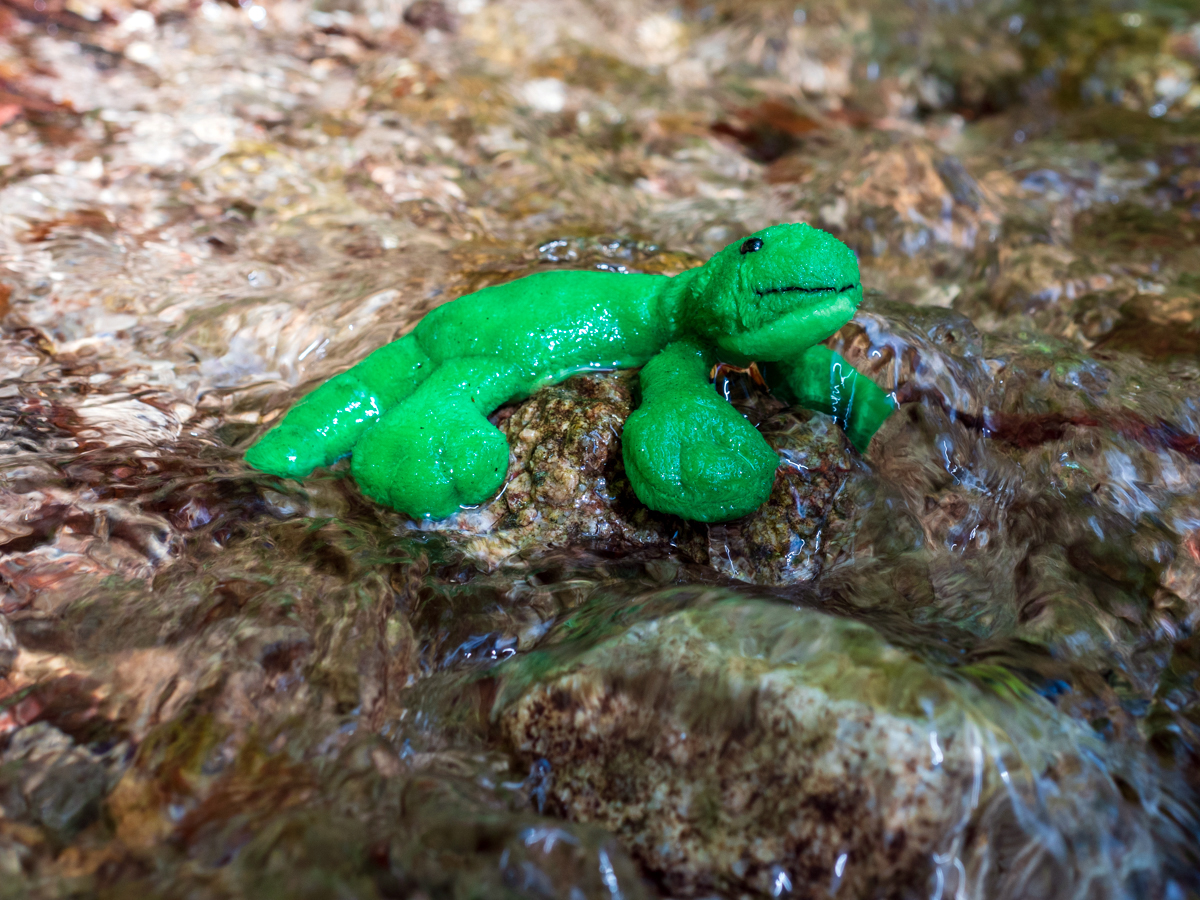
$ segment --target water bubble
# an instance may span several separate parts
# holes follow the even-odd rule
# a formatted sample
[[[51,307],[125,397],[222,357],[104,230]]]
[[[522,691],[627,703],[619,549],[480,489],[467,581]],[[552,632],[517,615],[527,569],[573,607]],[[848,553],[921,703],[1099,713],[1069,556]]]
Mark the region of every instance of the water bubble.
[[[601,848],[598,855],[601,877],[604,884],[613,900],[622,900],[623,894],[620,889],[614,866],[606,850]]]
[[[828,891],[830,895],[836,894],[843,881],[848,861],[848,852],[841,852],[837,858],[834,865],[830,886]]]
[[[793,887],[793,883],[791,878],[787,871],[778,865],[774,865],[771,870],[770,876],[771,882],[771,895],[774,897],[781,897],[791,894]]]

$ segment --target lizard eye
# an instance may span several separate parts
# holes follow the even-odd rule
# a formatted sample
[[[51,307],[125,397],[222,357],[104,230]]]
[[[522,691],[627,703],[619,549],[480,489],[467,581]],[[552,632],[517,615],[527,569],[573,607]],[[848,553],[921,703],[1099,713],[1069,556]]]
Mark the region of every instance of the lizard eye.
[[[763,240],[756,238],[749,238],[740,246],[740,253],[744,255],[745,254],[755,252],[762,248],[763,244]]]

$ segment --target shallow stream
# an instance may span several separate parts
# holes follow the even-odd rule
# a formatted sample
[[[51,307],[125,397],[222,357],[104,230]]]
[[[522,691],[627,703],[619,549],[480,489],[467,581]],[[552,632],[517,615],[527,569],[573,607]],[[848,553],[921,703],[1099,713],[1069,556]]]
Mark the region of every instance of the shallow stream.
[[[1191,2],[652,2],[648,0],[0,0],[0,897],[375,898],[927,897],[936,898],[1200,898],[1200,18]],[[778,221],[806,221],[832,231],[858,252],[868,299],[830,344],[904,403],[862,455],[824,415],[784,409],[741,371],[718,371],[714,386],[758,425],[784,460],[771,500],[747,520],[710,527],[648,513],[632,495],[620,464],[620,428],[637,394],[630,372],[579,376],[494,415],[514,449],[505,493],[444,523],[417,523],[363,499],[341,464],[299,484],[252,471],[243,450],[306,391],[412,327],[426,311],[477,288],[555,267],[676,274],[742,235]]]

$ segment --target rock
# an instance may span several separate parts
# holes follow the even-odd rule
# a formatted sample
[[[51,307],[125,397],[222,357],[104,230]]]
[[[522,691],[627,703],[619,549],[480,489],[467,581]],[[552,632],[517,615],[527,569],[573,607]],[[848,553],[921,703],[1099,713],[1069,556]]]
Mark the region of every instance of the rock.
[[[9,673],[16,658],[19,649],[16,637],[7,617],[0,613],[0,678],[6,677]]]
[[[62,837],[68,837],[98,815],[101,800],[108,787],[108,772],[102,760],[85,748],[76,745],[70,737],[47,723],[37,723],[14,732],[0,759],[0,814],[7,818],[32,820]]]
[[[422,524],[423,529],[465,536],[462,546],[475,558],[493,567],[511,556],[582,545],[614,552],[680,553],[687,561],[710,565],[728,577],[759,584],[788,584],[814,580],[824,567],[824,533],[842,487],[855,468],[854,452],[830,417],[802,410],[790,410],[751,386],[748,378],[721,375],[718,386],[760,429],[782,458],[770,498],[758,511],[734,522],[708,526],[653,512],[638,501],[624,473],[619,437],[632,408],[636,377],[635,371],[579,376],[541,390],[520,405],[503,409],[492,418],[510,440],[511,456],[507,483],[495,501],[442,522]]]
[[[535,545],[548,548],[584,544],[602,544],[611,550],[666,547],[675,528],[668,517],[653,513],[638,502],[624,474],[618,435],[631,411],[635,375],[616,373],[578,376],[562,384],[544,388],[518,406],[501,409],[492,419],[507,436],[511,448],[508,478],[499,496],[478,510],[467,511],[447,521],[422,527],[473,536],[466,544],[468,551],[482,560],[496,562]]]
[[[505,888],[519,897],[542,897],[569,900],[581,897],[623,897],[632,900],[648,900],[651,896],[628,853],[610,833],[597,826],[564,822],[521,810],[504,821],[497,819],[495,800],[463,775],[479,765],[452,753],[411,756],[406,765],[396,764],[400,771],[409,770],[402,792],[404,838],[393,851],[423,883],[440,886],[449,895],[497,896]],[[466,848],[474,851],[476,872],[458,862]]]
[[[0,607],[20,645],[0,638],[0,900],[76,896],[633,897],[658,894],[907,896],[1188,898],[1196,894],[1200,796],[1200,368],[1200,8],[1195,3],[655,2],[648,0],[404,0],[398,3],[5,3],[0,126]],[[782,409],[736,372],[716,381],[785,458],[770,499],[755,516],[711,528],[649,514],[631,496],[621,471],[620,431],[637,393],[633,374],[593,375],[547,389],[496,416],[514,447],[507,493],[430,532],[363,498],[339,466],[293,483],[248,470],[245,445],[302,396],[457,296],[534,272],[565,268],[675,274],[748,232],[783,220],[832,228],[856,250],[871,300],[832,345],[907,403],[860,459],[826,417]]]
[[[793,215],[835,234],[858,252],[865,287],[886,291],[889,296],[919,306],[950,307],[973,279],[972,270],[1002,232],[1006,195],[1016,190],[1016,183],[999,171],[977,179],[970,169],[979,170],[973,160],[964,161],[938,147],[933,141],[913,137],[861,138],[857,135],[833,135],[809,152],[780,159],[767,171],[767,178],[795,196],[798,208]]]
[[[56,484],[39,467],[27,466],[0,482],[0,544],[5,551],[0,558],[0,606],[11,610],[31,606],[45,611],[76,596],[107,575],[146,579],[179,552],[178,535],[161,516],[150,514],[125,501],[101,502],[78,496]],[[20,490],[3,490],[4,481],[20,483]]]
[[[931,722],[916,705],[919,694],[944,695],[935,680],[898,655],[889,662],[914,698],[911,709],[889,711],[881,672],[845,656],[845,642],[856,631],[805,615],[783,636],[769,634],[789,612],[752,604],[685,612],[640,625],[597,646],[527,691],[500,714],[500,727],[523,759],[547,758],[556,776],[549,796],[569,818],[601,824],[619,835],[642,865],[676,895],[781,895],[785,883],[800,897],[816,897],[840,882],[849,897],[916,889],[930,875],[930,855],[947,846],[968,805],[973,770],[961,723]],[[820,640],[832,641],[832,650],[821,654]]]
[[[1057,751],[1072,759],[1078,745],[1060,746],[1043,712],[1018,712],[944,676],[888,643],[867,625],[765,602],[690,596],[675,612],[615,627],[611,615],[575,615],[566,630],[548,635],[543,651],[509,668],[494,714],[500,731],[523,761],[546,760],[554,774],[548,800],[570,819],[600,824],[616,833],[648,872],[675,896],[767,896],[822,897],[839,890],[847,896],[908,896],[922,891],[932,877],[959,884],[955,866],[975,879],[993,867],[1001,872],[1023,852],[1039,855],[1038,843],[964,852],[962,840],[975,816],[1004,816],[1005,803],[1025,804],[1034,781]],[[1114,793],[1097,787],[1106,776],[1089,764],[1059,760],[1068,769],[1045,777],[1087,782],[1083,805],[1121,803]],[[1080,828],[1080,809],[1048,809],[1029,813],[1049,832]],[[1139,813],[1131,812],[1130,853],[1144,851],[1149,837]],[[1039,734],[1046,759],[1012,751],[1028,734]],[[998,789],[1002,769],[1011,794]]]
[[[447,33],[453,33],[457,28],[456,18],[442,0],[417,0],[406,8],[403,14],[404,22],[423,32],[434,29]]]

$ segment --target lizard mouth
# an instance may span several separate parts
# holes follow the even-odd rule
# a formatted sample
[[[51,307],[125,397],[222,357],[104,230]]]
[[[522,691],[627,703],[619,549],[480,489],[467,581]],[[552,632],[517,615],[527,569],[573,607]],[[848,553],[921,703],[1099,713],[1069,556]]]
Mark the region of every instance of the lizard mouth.
[[[752,360],[767,362],[783,360],[795,355],[798,349],[803,349],[832,335],[853,316],[861,298],[859,282],[846,285],[823,288],[790,287],[764,288],[755,292],[761,297],[777,293],[812,295],[799,302],[787,304],[790,308],[778,311],[771,319],[744,330],[734,330],[719,337],[717,343],[724,360],[741,364]]]
[[[756,295],[761,296],[778,293],[789,293],[793,292],[807,294],[820,294],[831,293],[838,294],[845,293],[859,287],[859,283],[851,283],[838,287],[833,286],[815,287],[790,286],[760,289],[755,290]]]

